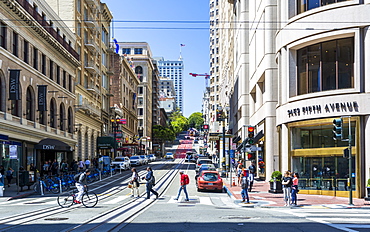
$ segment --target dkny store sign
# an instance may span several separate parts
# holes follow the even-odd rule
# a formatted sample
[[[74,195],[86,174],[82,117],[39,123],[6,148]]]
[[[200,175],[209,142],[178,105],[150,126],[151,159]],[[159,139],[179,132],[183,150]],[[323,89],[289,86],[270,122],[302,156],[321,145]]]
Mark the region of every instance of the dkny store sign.
[[[358,112],[359,110],[359,106],[356,100],[351,102],[344,102],[330,103],[322,105],[318,104],[318,105],[303,106],[303,107],[287,110],[288,116],[289,118],[294,117],[312,115],[316,115],[324,113],[328,113],[347,112]]]

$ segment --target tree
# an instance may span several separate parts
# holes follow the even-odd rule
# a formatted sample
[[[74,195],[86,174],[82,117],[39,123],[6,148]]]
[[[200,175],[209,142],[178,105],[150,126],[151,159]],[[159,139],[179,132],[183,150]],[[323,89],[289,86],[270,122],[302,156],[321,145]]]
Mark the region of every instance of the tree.
[[[188,119],[189,123],[190,126],[196,128],[198,130],[202,129],[202,127],[204,123],[204,121],[202,113],[198,112],[194,112],[196,113],[191,114]]]
[[[173,112],[170,117],[171,125],[175,134],[178,134],[183,131],[188,129],[189,123],[187,118],[183,116],[179,110],[177,110]]]

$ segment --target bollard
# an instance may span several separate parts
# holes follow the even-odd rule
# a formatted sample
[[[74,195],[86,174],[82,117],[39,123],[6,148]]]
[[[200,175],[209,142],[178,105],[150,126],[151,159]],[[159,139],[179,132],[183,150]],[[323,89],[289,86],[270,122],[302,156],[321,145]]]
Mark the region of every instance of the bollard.
[[[112,169],[113,171],[112,167],[110,170],[111,176],[112,177],[113,176]]]
[[[62,182],[60,178],[59,182],[60,188],[60,193],[62,193]]]
[[[100,172],[99,170],[99,174],[100,182],[102,179],[101,170]]]
[[[44,196],[43,186],[43,182],[44,181],[40,180],[40,191],[42,196]]]

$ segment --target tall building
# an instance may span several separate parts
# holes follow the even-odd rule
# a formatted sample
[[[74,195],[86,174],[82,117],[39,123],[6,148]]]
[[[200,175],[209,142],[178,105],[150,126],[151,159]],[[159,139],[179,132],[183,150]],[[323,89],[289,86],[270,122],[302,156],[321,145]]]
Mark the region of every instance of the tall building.
[[[168,115],[169,115],[176,110],[176,92],[175,92],[173,80],[164,77],[160,77],[159,92],[159,98],[160,108],[163,108]]]
[[[255,135],[252,146],[256,152],[249,149],[248,152],[256,155],[256,161],[265,163],[265,168],[259,168],[258,175],[264,176],[268,182],[272,172],[277,170],[282,172],[289,170],[300,174],[300,192],[310,194],[322,194],[349,197],[351,188],[355,197],[364,197],[366,182],[369,178],[370,163],[368,154],[370,129],[369,122],[370,109],[367,101],[370,91],[367,75],[369,68],[366,61],[370,49],[369,45],[368,24],[364,19],[370,9],[370,5],[365,1],[316,1],[320,4],[306,4],[301,1],[270,1],[250,2],[229,0],[220,2],[219,14],[223,23],[236,23],[231,27],[222,25],[226,30],[219,33],[220,50],[221,54],[219,61],[221,106],[225,95],[230,107],[229,122],[230,131],[234,136],[240,135],[244,138],[243,127],[249,125],[255,126]],[[344,138],[337,137],[333,139],[333,121],[341,123],[339,131]],[[343,157],[345,148],[350,148],[350,157]],[[211,1],[211,9],[215,6],[217,1]],[[353,187],[348,187],[348,176]],[[231,52],[224,51],[227,47]]]
[[[148,151],[152,149],[152,142],[151,140],[152,136],[153,114],[153,99],[153,75],[155,80],[159,77],[155,77],[155,67],[153,63],[151,50],[149,44],[145,42],[118,42],[119,48],[119,54],[130,59],[135,67],[135,72],[140,82],[139,82],[137,94],[137,106],[138,124],[138,128],[143,131],[143,135],[140,140],[141,147],[141,151],[144,152]]]
[[[161,77],[165,77],[170,79],[173,80],[176,94],[176,104],[180,111],[183,112],[183,87],[184,89],[183,82],[183,78],[184,64],[181,58],[177,61],[170,61],[166,60],[165,61],[163,57],[155,59],[158,61],[158,66],[159,74]]]
[[[45,161],[54,160],[61,161],[65,159],[72,160],[77,141],[74,122],[75,112],[73,107],[76,103],[75,88],[75,69],[80,66],[80,57],[73,48],[76,43],[76,36],[45,2],[36,0],[31,3],[25,0],[1,1],[0,6],[0,136],[0,165],[18,170],[20,165],[27,169],[32,162],[40,171]]]
[[[75,123],[77,127],[77,135],[78,139],[76,155],[75,159],[82,159],[97,157],[96,142],[98,137],[109,134],[110,122],[110,116],[109,99],[110,95],[109,84],[109,73],[110,75],[108,54],[113,51],[110,47],[110,25],[112,16],[106,4],[102,3],[98,0],[65,0],[61,1],[53,0],[45,0],[75,34],[76,38],[76,50],[80,56],[81,60],[81,66],[76,69],[76,87],[75,85],[76,96],[75,113],[76,111]],[[101,155],[112,155],[107,149],[107,153]]]

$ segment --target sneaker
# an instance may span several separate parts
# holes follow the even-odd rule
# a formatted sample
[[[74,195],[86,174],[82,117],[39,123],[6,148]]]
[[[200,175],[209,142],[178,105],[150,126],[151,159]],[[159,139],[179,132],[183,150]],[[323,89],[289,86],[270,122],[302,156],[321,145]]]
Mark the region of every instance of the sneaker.
[[[178,200],[178,198],[174,198],[174,200]]]
[[[130,195],[130,197],[134,197],[134,195]]]
[[[240,201],[243,202],[245,202],[245,200]]]
[[[189,201],[189,199],[185,199],[185,201]]]
[[[81,202],[76,200],[74,200],[74,203],[79,204],[81,204]]]

